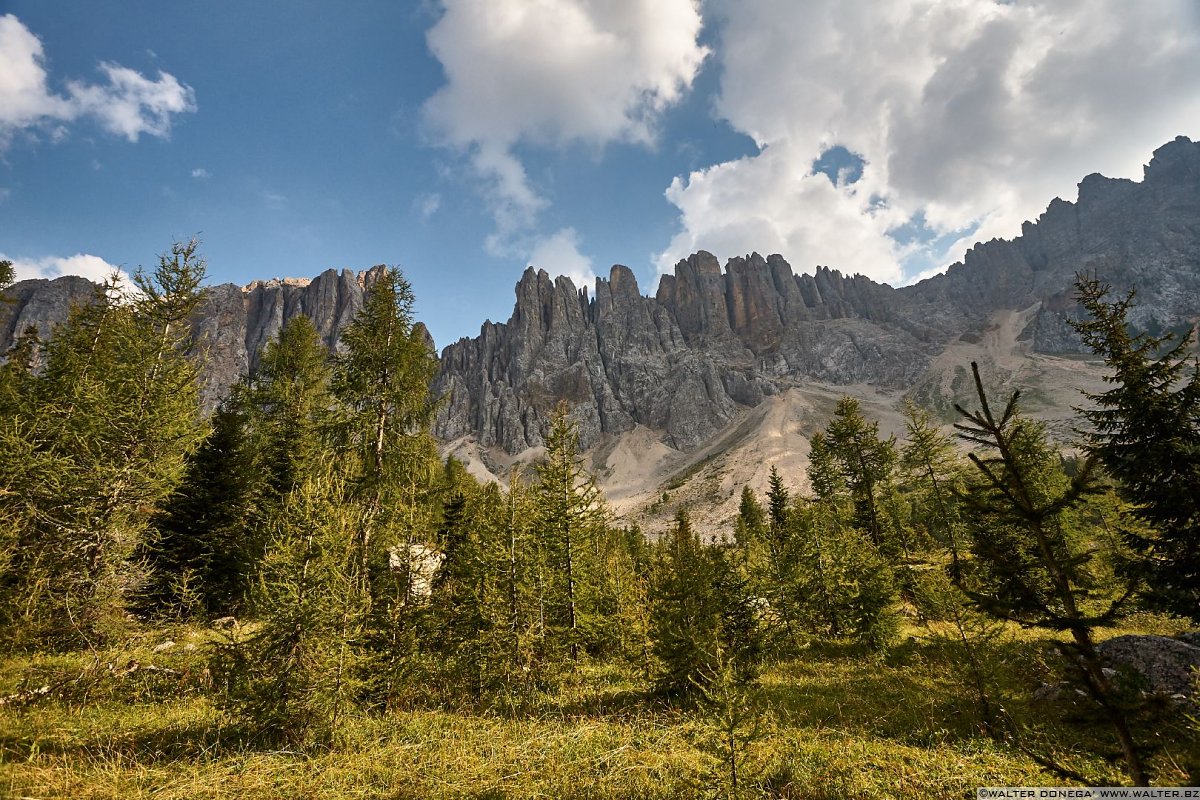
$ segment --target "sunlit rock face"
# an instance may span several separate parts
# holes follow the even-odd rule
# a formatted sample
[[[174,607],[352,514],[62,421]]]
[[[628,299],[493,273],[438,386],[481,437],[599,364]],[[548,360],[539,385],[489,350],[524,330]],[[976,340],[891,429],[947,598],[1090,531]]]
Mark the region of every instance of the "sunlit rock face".
[[[445,442],[469,436],[482,446],[516,453],[541,444],[551,409],[562,398],[573,406],[584,448],[640,425],[657,433],[672,449],[694,450],[769,396],[807,384],[867,385],[900,391],[912,388],[950,343],[980,341],[992,316],[1003,310],[1023,311],[1020,337],[1034,353],[1079,353],[1081,345],[1066,320],[1078,312],[1071,287],[1077,273],[1095,274],[1121,292],[1136,285],[1139,303],[1130,318],[1137,326],[1155,332],[1182,327],[1200,317],[1200,145],[1182,137],[1157,149],[1140,182],[1089,175],[1081,181],[1076,203],[1057,199],[1014,240],[979,243],[945,274],[899,290],[822,266],[798,276],[781,255],[734,257],[723,264],[704,250],[679,262],[651,296],[644,296],[631,269],[619,265],[591,288],[529,268],[517,282],[514,311],[506,323],[484,322],[478,336],[445,347],[434,389],[442,398],[434,430]],[[213,287],[194,321],[198,344],[208,352],[203,398],[210,408],[238,377],[254,367],[261,349],[295,313],[310,315],[329,348],[336,350],[339,333],[355,315],[381,267],[359,273],[329,270],[310,281],[279,280]],[[47,331],[63,320],[71,302],[87,302],[92,286],[80,277],[19,283],[8,292],[13,301],[0,308],[0,348],[31,323]]]
[[[1076,203],[1055,199],[1037,221],[1026,223],[1017,240],[979,243],[945,274],[899,290],[823,267],[799,276],[780,255],[736,257],[722,265],[714,255],[702,251],[677,264],[673,275],[662,276],[654,297],[642,296],[631,270],[619,265],[589,293],[562,279],[529,269],[517,284],[515,309],[508,323],[485,323],[479,336],[445,347],[436,389],[449,397],[437,420],[437,433],[448,440],[468,435],[512,453],[540,444],[548,413],[557,399],[566,398],[575,408],[585,447],[605,433],[620,433],[640,424],[663,433],[670,446],[689,450],[707,441],[743,410],[780,391],[813,381],[907,389],[951,340],[978,335],[994,311],[1034,309],[1021,337],[1037,352],[1078,353],[1081,345],[1066,320],[1077,313],[1072,286],[1076,273],[1096,274],[1120,291],[1136,285],[1139,305],[1132,317],[1139,326],[1156,331],[1184,325],[1200,314],[1200,145],[1181,137],[1156,151],[1142,182],[1086,176]]]

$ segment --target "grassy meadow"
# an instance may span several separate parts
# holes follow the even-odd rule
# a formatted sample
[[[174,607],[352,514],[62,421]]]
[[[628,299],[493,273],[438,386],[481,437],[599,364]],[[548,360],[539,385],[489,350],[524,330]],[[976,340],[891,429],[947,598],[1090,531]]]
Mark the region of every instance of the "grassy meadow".
[[[1014,628],[981,648],[996,704],[1019,726],[1021,741],[985,735],[950,632],[909,622],[898,645],[881,657],[849,645],[820,643],[766,668],[754,692],[752,720],[738,722],[733,752],[740,779],[733,787],[721,721],[712,711],[672,709],[651,698],[639,670],[612,664],[585,664],[553,693],[512,703],[495,697],[485,705],[446,709],[414,700],[410,709],[351,719],[330,747],[302,753],[257,747],[213,705],[207,663],[213,631],[183,626],[147,630],[120,649],[55,655],[9,656],[0,666],[0,796],[15,798],[557,798],[775,797],[780,798],[972,798],[978,785],[1055,785],[1071,782],[1039,765],[1030,751],[1101,785],[1122,783],[1118,754],[1104,726],[1030,701],[1031,689],[1052,678],[1046,640]],[[1191,728],[1183,720],[1144,731],[1156,748],[1150,762],[1157,785],[1186,784]],[[1138,615],[1113,632],[1172,633],[1179,627],[1162,618]]]

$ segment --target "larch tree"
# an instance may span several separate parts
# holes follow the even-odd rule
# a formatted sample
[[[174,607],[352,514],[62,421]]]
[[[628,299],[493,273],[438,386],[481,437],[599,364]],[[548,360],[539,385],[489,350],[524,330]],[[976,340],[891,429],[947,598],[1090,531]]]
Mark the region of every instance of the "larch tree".
[[[657,692],[668,698],[689,701],[703,698],[708,688],[729,681],[744,684],[756,678],[761,652],[761,642],[756,613],[746,583],[722,546],[702,544],[684,509],[677,512],[674,528],[658,546],[651,588],[650,641],[655,664],[654,684]]]
[[[588,556],[595,551],[595,542],[605,523],[606,509],[593,475],[585,469],[579,452],[579,434],[565,402],[561,402],[555,409],[545,443],[545,456],[536,466],[537,482],[534,488],[538,530],[545,558],[548,579],[546,588],[549,632],[558,631],[566,642],[572,661],[579,658],[581,616],[586,612],[581,606],[579,589],[585,571],[592,567]]]
[[[889,546],[881,500],[892,475],[896,460],[895,438],[880,439],[877,422],[868,422],[862,414],[859,401],[844,395],[837,404],[834,416],[824,433],[831,452],[839,463],[854,505],[854,524],[867,533],[876,547],[885,548]]]
[[[429,426],[435,405],[428,389],[438,365],[424,327],[414,321],[412,288],[397,268],[374,270],[362,308],[342,334],[342,351],[335,365],[331,389],[340,407],[334,442],[339,466],[346,478],[347,499],[358,506],[359,528],[353,551],[358,565],[357,590],[364,597],[370,619],[359,645],[373,655],[368,669],[374,684],[369,692],[380,704],[391,705],[404,693],[411,657],[417,652],[418,613],[425,599],[416,592],[427,557],[432,555],[437,521],[437,493],[441,463]]]
[[[1132,514],[1150,530],[1142,532],[1132,525],[1125,533],[1128,542],[1140,556],[1133,568],[1146,583],[1145,600],[1162,609],[1200,623],[1200,362],[1188,351],[1194,339],[1194,328],[1181,337],[1169,332],[1160,336],[1134,335],[1129,330],[1128,313],[1134,302],[1134,292],[1114,301],[1109,299],[1110,287],[1093,278],[1080,276],[1076,283],[1079,300],[1091,318],[1072,323],[1086,345],[1103,358],[1110,371],[1105,378],[1112,388],[1088,396],[1095,406],[1079,410],[1092,426],[1087,435],[1087,449],[1118,482],[1119,495],[1133,506]]]
[[[21,498],[23,523],[4,584],[20,601],[10,608],[14,631],[25,631],[32,641],[64,645],[90,644],[125,627],[127,610],[144,585],[145,575],[134,557],[145,537],[149,520],[182,477],[186,456],[203,439],[204,427],[199,413],[198,364],[188,355],[191,343],[190,316],[201,300],[204,265],[195,240],[174,244],[152,273],[137,270],[133,291],[122,290],[115,276],[99,289],[93,302],[75,309],[46,347],[43,368],[28,384],[25,413],[8,422],[17,447],[5,453],[0,472],[8,483],[3,490]]]
[[[1148,778],[1141,751],[1134,740],[1126,712],[1096,650],[1095,629],[1115,622],[1134,588],[1131,584],[1113,600],[1098,590],[1091,568],[1096,547],[1080,533],[1077,517],[1086,498],[1100,490],[1092,459],[1086,460],[1071,479],[1062,471],[1060,456],[1047,445],[1043,428],[1019,415],[1015,392],[999,415],[991,410],[976,363],[971,365],[980,409],[972,412],[955,405],[964,421],[956,425],[963,439],[984,449],[982,454],[969,454],[978,474],[962,493],[974,557],[969,583],[964,584],[968,596],[988,614],[1026,626],[1069,634],[1070,640],[1058,643],[1066,666],[1105,715],[1119,743],[1129,777],[1135,785],[1147,785]]]

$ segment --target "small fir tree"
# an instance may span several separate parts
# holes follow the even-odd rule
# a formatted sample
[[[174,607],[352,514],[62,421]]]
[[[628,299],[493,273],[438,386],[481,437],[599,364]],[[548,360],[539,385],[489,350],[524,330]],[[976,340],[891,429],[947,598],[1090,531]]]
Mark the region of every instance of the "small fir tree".
[[[580,605],[579,587],[594,564],[589,560],[604,524],[605,508],[594,478],[583,466],[582,458],[578,454],[578,432],[564,401],[556,408],[546,440],[546,455],[537,466],[538,481],[535,487],[538,527],[546,565],[551,581],[546,587],[548,626],[564,640],[573,661],[579,658],[581,617],[587,612]]]
[[[1091,570],[1092,555],[1073,520],[1088,495],[1100,491],[1090,458],[1082,464],[1072,480],[1063,475],[1060,458],[1047,445],[1042,428],[1018,415],[1016,392],[998,416],[990,408],[977,365],[971,363],[980,410],[972,412],[956,406],[965,422],[956,425],[962,438],[985,449],[985,455],[969,454],[979,476],[963,492],[975,564],[966,593],[985,613],[1023,625],[1068,633],[1071,639],[1058,645],[1081,685],[1103,711],[1118,740],[1130,779],[1136,785],[1148,785],[1142,755],[1132,736],[1126,711],[1121,705],[1095,647],[1095,629],[1117,620],[1133,586],[1110,602],[1098,591]]]
[[[1126,539],[1140,557],[1133,563],[1134,572],[1145,581],[1144,599],[1152,605],[1200,623],[1200,361],[1188,353],[1194,338],[1194,328],[1181,337],[1169,332],[1160,336],[1134,335],[1129,332],[1128,313],[1135,297],[1132,291],[1122,299],[1109,301],[1110,287],[1093,278],[1080,276],[1076,282],[1079,300],[1091,318],[1072,323],[1086,345],[1105,360],[1110,372],[1105,378],[1112,388],[1089,396],[1095,407],[1079,410],[1093,427],[1087,435],[1087,449],[1118,482],[1118,491],[1133,507],[1133,516],[1150,531],[1131,526],[1125,531]]]
[[[885,524],[885,517],[881,508],[881,499],[890,481],[896,460],[894,437],[884,440],[878,436],[878,422],[868,422],[862,414],[858,400],[844,395],[836,406],[834,417],[824,432],[831,452],[839,464],[854,506],[853,523],[868,534],[874,545],[881,548],[890,547]]]

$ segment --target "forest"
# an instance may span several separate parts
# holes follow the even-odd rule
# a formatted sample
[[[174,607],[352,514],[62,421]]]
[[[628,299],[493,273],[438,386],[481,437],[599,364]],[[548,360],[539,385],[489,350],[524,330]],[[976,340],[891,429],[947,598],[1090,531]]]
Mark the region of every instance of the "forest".
[[[567,403],[547,403],[543,457],[487,484],[440,450],[430,431],[437,359],[413,313],[414,293],[397,267],[382,273],[332,356],[307,317],[294,317],[213,413],[202,412],[199,382],[205,353],[188,322],[204,294],[205,265],[196,240],[176,243],[127,287],[112,279],[47,338],[26,330],[0,364],[0,790],[14,797],[966,797],[983,785],[1192,785],[1200,783],[1200,714],[1192,694],[1154,692],[1143,676],[1105,660],[1104,641],[1127,634],[1174,636],[1200,623],[1200,373],[1192,334],[1132,332],[1125,316],[1137,298],[1080,274],[1078,335],[1109,370],[1105,392],[1080,399],[1077,441],[1065,447],[971,365],[975,392],[958,398],[953,422],[906,402],[904,438],[885,437],[849,395],[812,439],[807,475],[772,474],[765,497],[745,487],[737,517],[722,529],[703,529],[679,506],[670,532],[652,537],[611,513],[590,472]],[[0,289],[13,280],[11,265],[0,261]]]

